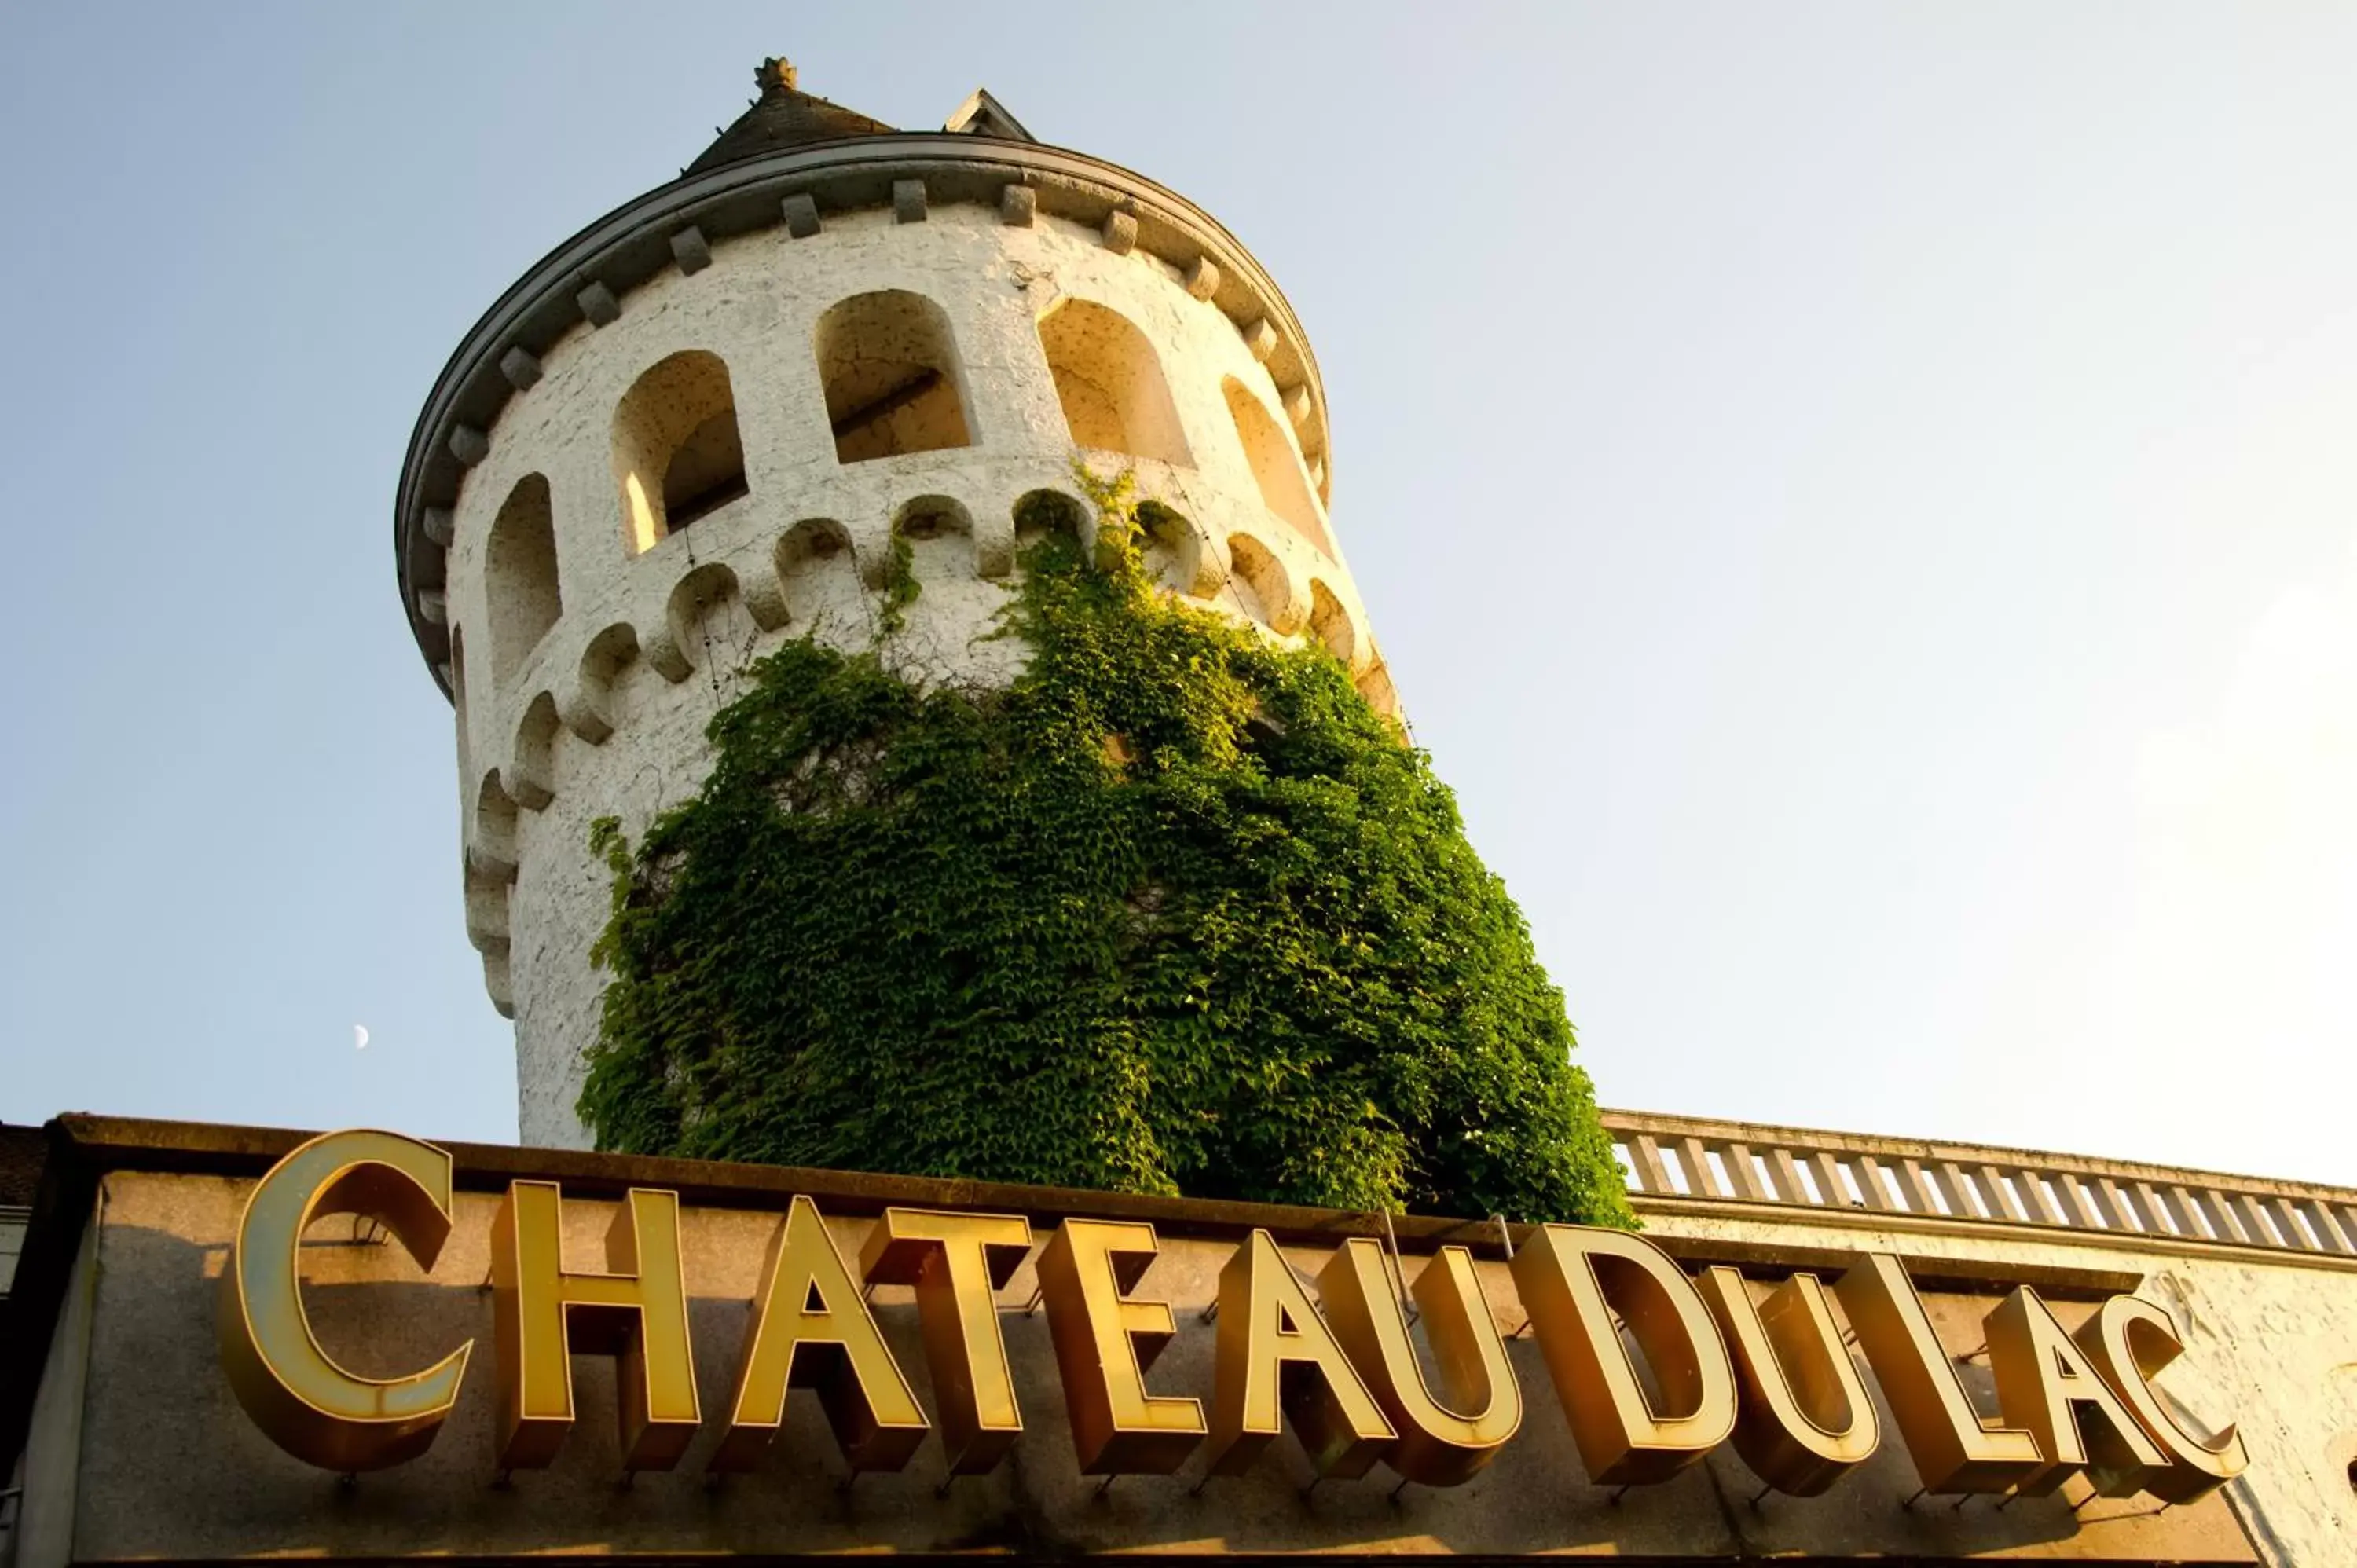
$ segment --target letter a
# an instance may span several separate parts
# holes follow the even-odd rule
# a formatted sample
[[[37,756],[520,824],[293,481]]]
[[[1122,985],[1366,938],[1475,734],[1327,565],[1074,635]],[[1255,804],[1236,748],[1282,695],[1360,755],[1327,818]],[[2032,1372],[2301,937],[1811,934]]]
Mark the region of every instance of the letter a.
[[[816,1391],[835,1436],[853,1469],[895,1471],[907,1465],[929,1426],[813,1200],[797,1194],[773,1239],[756,1296],[726,1434],[710,1464],[719,1471],[752,1470],[782,1421],[788,1389],[803,1386]]]

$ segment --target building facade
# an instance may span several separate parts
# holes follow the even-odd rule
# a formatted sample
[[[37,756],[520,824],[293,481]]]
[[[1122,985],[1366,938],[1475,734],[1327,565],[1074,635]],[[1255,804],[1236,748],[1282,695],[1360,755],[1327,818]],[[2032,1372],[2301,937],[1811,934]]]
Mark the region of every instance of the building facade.
[[[710,1553],[791,1562],[855,1552],[1016,1557],[1588,1556],[1668,1564],[1745,1560],[2335,1564],[2349,1561],[2357,1444],[2357,1192],[2012,1150],[1615,1113],[1643,1235],[563,1152],[70,1117],[50,1125],[47,1166],[0,1350],[0,1450],[13,1468],[5,1552],[16,1565],[307,1556],[483,1562],[581,1553],[653,1563]],[[440,1396],[403,1447],[333,1446],[307,1419],[337,1408],[342,1380],[347,1432]],[[424,1208],[345,1177],[395,1144],[439,1187]],[[2084,1373],[2096,1361],[2159,1446],[2128,1456]],[[308,1402],[276,1405],[254,1392],[243,1323]],[[927,1262],[923,1240],[966,1235],[975,1270],[962,1286]],[[572,1352],[532,1367],[535,1298]],[[2124,1358],[2095,1352],[2125,1323]],[[651,1343],[677,1345],[671,1378]]]

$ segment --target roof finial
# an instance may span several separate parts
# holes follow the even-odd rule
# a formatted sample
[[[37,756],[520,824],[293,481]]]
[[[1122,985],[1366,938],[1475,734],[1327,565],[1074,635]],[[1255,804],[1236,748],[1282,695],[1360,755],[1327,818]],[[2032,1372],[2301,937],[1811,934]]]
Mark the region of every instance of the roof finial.
[[[791,61],[781,57],[769,57],[764,59],[756,74],[757,83],[766,91],[772,83],[789,91],[798,90],[798,70]]]

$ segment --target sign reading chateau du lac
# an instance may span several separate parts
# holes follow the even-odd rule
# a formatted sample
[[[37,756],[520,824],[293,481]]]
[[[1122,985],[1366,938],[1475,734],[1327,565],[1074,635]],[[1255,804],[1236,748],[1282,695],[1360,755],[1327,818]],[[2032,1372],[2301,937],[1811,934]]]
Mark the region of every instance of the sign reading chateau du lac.
[[[834,1476],[831,1545],[858,1545],[860,1478],[919,1471],[930,1487],[895,1491],[894,1513],[957,1509],[960,1487],[1007,1482],[1083,1490],[1093,1546],[1227,1551],[1277,1478],[1299,1517],[1283,1534],[1285,1550],[1368,1550],[1358,1524],[1320,1539],[1319,1510],[1407,1512],[1479,1495],[1480,1551],[1560,1551],[1544,1523],[1553,1498],[1574,1494],[1642,1538],[1646,1498],[1738,1457],[1749,1506],[1803,1533],[1853,1516],[1871,1469],[1892,1517],[2013,1513],[2054,1541],[2099,1499],[2139,1498],[2138,1515],[2187,1514],[2247,1463],[2233,1427],[2199,1424],[2152,1380],[2183,1348],[2169,1311],[2134,1294],[2051,1303],[2028,1284],[1961,1300],[1975,1346],[1957,1346],[1960,1298],[1932,1299],[1894,1254],[1861,1251],[1837,1271],[1684,1265],[1645,1235],[1564,1225],[1490,1229],[1491,1245],[1441,1244],[1409,1257],[1380,1232],[1283,1246],[1269,1229],[1207,1219],[1177,1243],[1146,1219],[1077,1213],[1070,1193],[1055,1224],[941,1201],[832,1215],[808,1192],[780,1194],[688,1241],[676,1192],[636,1185],[595,1203],[539,1178],[461,1196],[443,1149],[392,1133],[353,1130],[301,1144],[245,1190],[219,1276],[218,1351],[239,1406],[279,1448],[364,1494],[377,1473],[425,1458],[471,1391],[492,1391],[467,1487],[516,1495],[592,1444],[606,1472],[599,1508],[623,1535],[648,1472],[698,1477],[704,1502],[761,1488],[795,1464]],[[416,1283],[350,1274],[337,1286],[336,1355],[308,1306],[323,1216],[372,1222],[425,1273],[463,1237],[480,1334],[421,1348],[400,1320]],[[391,1333],[417,1364],[392,1366],[369,1343]],[[1223,1514],[1221,1489],[1250,1484],[1251,1508]],[[1544,1464],[1499,1464],[1534,1444]],[[1206,1353],[1166,1357],[1184,1338]]]

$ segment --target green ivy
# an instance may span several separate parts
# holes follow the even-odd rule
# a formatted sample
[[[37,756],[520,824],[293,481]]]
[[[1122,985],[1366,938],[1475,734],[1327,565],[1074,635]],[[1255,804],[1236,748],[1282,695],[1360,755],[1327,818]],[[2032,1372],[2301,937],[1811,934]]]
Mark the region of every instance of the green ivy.
[[[919,598],[920,587],[914,572],[913,548],[907,538],[895,532],[881,585],[881,596],[877,622],[880,637],[893,637],[904,628],[907,608]]]
[[[1030,646],[1028,670],[1001,692],[919,687],[878,657],[799,640],[759,661],[748,689],[711,723],[716,762],[700,794],[662,816],[634,850],[608,818],[593,839],[614,873],[612,917],[592,956],[612,974],[580,1111],[605,1149],[1213,1197],[1632,1225],[1559,993],[1541,970],[1519,910],[1467,843],[1452,796],[1323,650],[1289,650],[1156,590],[1140,564],[1137,513],[1125,483],[1097,489],[1102,518],[1092,553],[1061,532],[1025,547],[1003,630]]]

